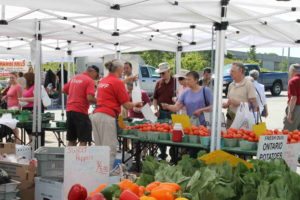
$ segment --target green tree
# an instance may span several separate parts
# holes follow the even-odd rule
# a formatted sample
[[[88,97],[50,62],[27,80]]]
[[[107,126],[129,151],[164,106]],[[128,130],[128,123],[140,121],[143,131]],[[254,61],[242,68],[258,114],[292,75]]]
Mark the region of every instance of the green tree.
[[[279,64],[279,70],[284,71],[288,71],[289,63],[288,59],[283,59]]]
[[[228,52],[227,53],[225,56],[225,58],[232,59],[234,59],[234,55],[232,53]]]
[[[249,52],[247,52],[248,56],[248,59],[254,61],[258,62],[256,55],[256,48],[253,44],[253,46],[251,46]]]
[[[171,52],[161,51],[155,50],[151,50],[153,51],[144,51],[140,53],[138,53],[142,58],[145,62],[147,64],[152,66],[157,67],[159,63],[164,62],[168,62],[172,68],[173,66],[174,68],[174,60],[175,54]]]
[[[182,57],[182,68],[190,70],[199,71],[200,71],[204,68],[210,66],[209,64],[210,64],[209,60],[207,60],[206,55],[200,52],[190,52],[188,53],[184,53]]]

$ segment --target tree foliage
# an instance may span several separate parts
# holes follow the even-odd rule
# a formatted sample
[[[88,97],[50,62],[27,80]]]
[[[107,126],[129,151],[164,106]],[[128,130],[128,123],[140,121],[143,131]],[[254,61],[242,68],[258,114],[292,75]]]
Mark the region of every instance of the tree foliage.
[[[201,52],[190,52],[182,53],[181,66],[182,68],[190,70],[201,71],[203,68],[208,67],[211,65],[211,52],[209,51],[205,51]],[[175,69],[175,53],[162,51],[143,51],[145,52],[138,53],[142,58],[145,62],[146,64],[151,65],[155,67],[157,67],[159,63],[166,62],[168,62],[171,67]]]
[[[289,62],[288,59],[283,59],[279,64],[279,70],[284,71],[288,71],[289,66]]]
[[[248,56],[248,59],[254,61],[258,62],[256,55],[256,48],[253,44],[253,46],[251,46],[249,52],[247,52]]]
[[[209,61],[211,60],[207,60],[207,59],[203,53],[197,52],[192,52],[188,53],[185,53],[182,58],[182,68],[195,71],[201,71],[203,68],[208,67],[209,67],[210,62]]]
[[[203,70],[203,68],[212,66],[211,61],[211,54],[212,52],[208,50],[209,51],[204,51],[188,52],[182,53],[181,66],[184,69],[193,70],[198,72]],[[144,59],[145,63],[151,65],[155,67],[157,67],[159,63],[164,62],[168,62],[171,67],[175,68],[175,53],[170,52],[153,50],[154,51],[152,51],[137,52],[133,54],[138,54]],[[233,54],[229,52],[225,57],[224,62],[225,65],[228,64],[235,62],[247,63],[251,63],[260,65],[262,68],[262,61],[258,60],[256,56],[256,47],[252,46],[247,54],[248,54],[248,58],[244,60],[236,58]]]
[[[172,68],[173,67],[176,66],[174,64],[175,58],[174,60],[175,54],[171,52],[170,52],[154,50],[150,51],[144,51],[140,53],[141,58],[142,57],[146,64],[156,67],[160,64],[158,63],[167,62],[168,62]]]

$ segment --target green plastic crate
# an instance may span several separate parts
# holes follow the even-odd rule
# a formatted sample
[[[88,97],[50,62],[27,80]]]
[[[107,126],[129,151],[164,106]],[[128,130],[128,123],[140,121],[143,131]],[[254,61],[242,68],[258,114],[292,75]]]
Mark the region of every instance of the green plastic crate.
[[[257,142],[252,142],[244,140],[240,140],[239,142],[240,146],[240,149],[243,150],[257,150],[257,146],[258,148]]]
[[[189,135],[184,135],[183,137],[183,141],[181,142],[188,143],[189,143]]]
[[[210,144],[210,139],[211,139],[208,135],[207,137],[201,136],[200,139],[200,143],[205,146],[209,146]]]
[[[171,139],[171,135],[168,133],[159,133],[159,140],[164,140],[169,141]]]
[[[196,143],[194,144],[200,143],[200,137],[196,135],[189,135],[189,142],[192,143]]]
[[[239,147],[239,139],[234,138],[230,139],[232,138],[224,138],[224,147]]]

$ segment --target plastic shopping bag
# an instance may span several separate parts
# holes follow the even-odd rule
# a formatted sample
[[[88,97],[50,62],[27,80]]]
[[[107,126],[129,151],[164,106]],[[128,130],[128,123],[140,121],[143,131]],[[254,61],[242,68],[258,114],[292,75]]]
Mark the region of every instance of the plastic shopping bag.
[[[237,110],[234,120],[231,126],[231,128],[239,129],[252,130],[252,128],[255,123],[255,117],[252,111],[250,111],[248,103],[241,103]]]
[[[51,100],[49,96],[48,95],[48,94],[43,86],[41,86],[41,96],[42,102],[44,107],[47,107],[51,105]]]
[[[132,102],[136,103],[137,102],[142,102],[142,94],[140,86],[138,81],[136,81],[133,83],[132,98]]]

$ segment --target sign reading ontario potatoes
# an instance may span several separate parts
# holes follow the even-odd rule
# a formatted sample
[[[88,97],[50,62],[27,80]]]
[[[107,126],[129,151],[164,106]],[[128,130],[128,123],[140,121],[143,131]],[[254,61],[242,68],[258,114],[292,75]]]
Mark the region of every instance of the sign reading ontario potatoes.
[[[283,158],[283,155],[286,147],[287,141],[287,136],[285,135],[271,135],[269,136],[262,136],[260,137],[258,149],[257,154],[257,158],[261,160],[265,160],[278,159]]]

